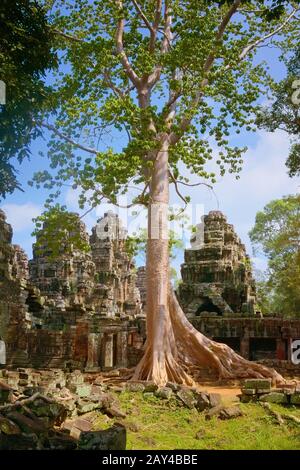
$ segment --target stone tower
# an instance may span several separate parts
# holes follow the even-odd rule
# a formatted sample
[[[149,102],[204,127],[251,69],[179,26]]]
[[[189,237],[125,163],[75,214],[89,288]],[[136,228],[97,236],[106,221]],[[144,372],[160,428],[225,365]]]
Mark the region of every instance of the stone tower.
[[[228,223],[224,214],[219,211],[212,211],[204,217],[204,240],[200,237],[197,231],[191,239],[191,249],[185,250],[185,261],[181,268],[182,280],[178,293],[181,304],[186,314],[190,318],[201,315],[230,316],[237,314],[253,315],[256,297],[255,292],[255,284],[252,275],[250,260],[240,239],[237,235],[232,225]]]
[[[29,263],[31,282],[40,290],[41,294],[47,297],[47,301],[58,307],[63,308],[75,304],[85,304],[94,287],[95,266],[92,260],[91,254],[75,248],[70,252],[63,250],[59,257],[53,258],[47,246],[39,247],[33,245],[33,258]],[[89,239],[85,225],[78,217],[78,220],[73,229],[79,236],[82,240],[88,243]]]
[[[23,359],[27,361],[27,352],[26,332],[30,327],[30,315],[28,311],[28,292],[27,288],[28,270],[28,261],[25,252],[17,245],[12,245],[12,228],[6,221],[6,217],[3,211],[0,209],[0,338],[6,343],[7,357],[7,363],[9,364],[13,361],[21,363]]]
[[[100,305],[102,315],[109,316],[114,316],[135,315],[140,312],[141,307],[139,290],[136,286],[136,276],[133,261],[127,253],[125,243],[126,243],[127,231],[123,228],[119,216],[110,211],[98,220],[97,224],[92,230],[90,241],[92,257],[96,268],[96,286],[98,301]]]

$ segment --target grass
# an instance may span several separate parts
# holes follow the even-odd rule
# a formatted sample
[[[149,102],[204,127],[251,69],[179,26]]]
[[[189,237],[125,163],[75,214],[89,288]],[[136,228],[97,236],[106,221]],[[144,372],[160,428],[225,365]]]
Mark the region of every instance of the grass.
[[[127,428],[127,450],[138,450],[207,449],[212,450],[216,449],[280,450],[300,450],[300,426],[291,423],[280,427],[259,404],[240,404],[244,416],[232,420],[222,421],[214,417],[211,421],[206,421],[203,413],[199,413],[195,410],[190,410],[179,405],[174,397],[170,401],[158,399],[152,395],[145,396],[141,393],[123,392],[117,395],[121,409],[127,413],[127,418],[123,421]],[[109,427],[114,422],[99,413],[94,424],[95,430]],[[295,407],[283,407],[279,405],[272,405],[273,409],[282,413],[292,414],[300,418],[300,409]]]

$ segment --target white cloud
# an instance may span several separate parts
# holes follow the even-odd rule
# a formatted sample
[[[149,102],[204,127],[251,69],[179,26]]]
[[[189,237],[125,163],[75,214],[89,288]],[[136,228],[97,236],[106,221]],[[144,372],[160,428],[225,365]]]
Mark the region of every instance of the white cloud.
[[[248,145],[248,150],[244,157],[244,164],[238,181],[232,174],[227,174],[214,185],[215,196],[203,186],[188,188],[180,186],[182,193],[191,197],[191,205],[204,203],[204,210],[206,214],[211,210],[221,210],[227,217],[228,222],[233,224],[238,234],[246,245],[248,252],[252,254],[251,244],[248,235],[249,230],[253,227],[256,213],[261,210],[269,202],[273,199],[280,198],[284,195],[299,192],[300,186],[299,178],[290,178],[287,173],[287,169],[285,165],[289,150],[289,139],[286,133],[279,131],[272,133],[260,130],[256,135],[255,143]],[[257,259],[256,263],[258,268],[264,269],[266,263]],[[190,175],[182,165],[179,172],[185,176]],[[172,200],[178,200],[173,188],[172,193]],[[195,176],[191,176],[192,183],[199,181]]]
[[[14,233],[19,232],[33,228],[33,224],[32,219],[36,217],[41,214],[42,210],[41,206],[31,202],[29,202],[22,204],[9,203],[1,205],[1,208],[5,213],[7,217],[7,221],[12,225]]]

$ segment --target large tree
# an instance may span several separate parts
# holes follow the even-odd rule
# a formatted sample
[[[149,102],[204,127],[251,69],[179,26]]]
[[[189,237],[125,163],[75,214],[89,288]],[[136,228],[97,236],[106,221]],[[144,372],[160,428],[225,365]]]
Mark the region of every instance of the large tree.
[[[148,211],[147,266],[147,339],[144,355],[134,373],[134,379],[152,380],[160,385],[170,381],[192,384],[190,373],[193,368],[214,370],[219,377],[270,377],[280,381],[280,376],[274,371],[244,359],[227,346],[206,338],[189,323],[178,303],[169,281],[168,213],[170,184],[174,185],[177,193],[184,202],[189,202],[181,193],[181,185],[189,185],[188,179],[181,174],[180,162],[200,178],[200,185],[205,177],[214,181],[215,175],[207,170],[206,164],[213,158],[213,148],[219,147],[217,162],[222,176],[226,170],[238,173],[241,168],[243,148],[230,146],[229,137],[239,133],[241,128],[252,128],[257,99],[273,84],[265,64],[256,61],[256,50],[265,51],[268,59],[268,45],[275,39],[278,47],[285,42],[293,43],[298,26],[298,11],[293,2],[273,2],[277,8],[272,12],[272,2],[238,0],[215,2],[204,0],[106,0],[100,1],[74,0],[70,2],[57,2],[52,18],[61,59],[60,74],[56,85],[57,115],[43,118],[37,123],[52,132],[49,150],[52,171],[39,172],[35,178],[36,185],[52,189],[47,204],[51,201],[66,183],[80,189],[79,204],[95,207],[104,199],[118,205],[118,196],[126,193],[133,185],[141,190],[128,205],[139,204],[146,206]]]
[[[2,0],[0,4],[0,80],[6,84],[6,103],[0,104],[0,197],[4,197],[19,187],[15,160],[20,161],[31,156],[30,147],[31,140],[39,135],[40,131],[33,122],[33,117],[40,112],[41,108],[45,103],[48,91],[44,81],[46,72],[56,65],[55,54],[51,51],[52,39],[53,35],[47,22],[46,11],[36,0]]]
[[[262,249],[263,253],[268,257],[269,262],[267,279],[264,283],[264,288],[263,292],[266,296],[265,300],[273,313],[277,313],[286,316],[300,316],[300,203],[300,195],[290,195],[278,200],[274,200],[267,204],[262,211],[258,212],[256,216],[255,224],[249,235],[256,249]]]

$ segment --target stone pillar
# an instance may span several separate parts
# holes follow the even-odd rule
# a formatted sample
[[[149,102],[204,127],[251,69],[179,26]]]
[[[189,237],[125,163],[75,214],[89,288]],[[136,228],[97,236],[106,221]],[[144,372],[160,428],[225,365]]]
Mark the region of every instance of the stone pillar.
[[[250,351],[250,344],[249,337],[247,336],[245,336],[241,338],[240,347],[240,352],[241,356],[245,358],[245,359],[249,359]]]
[[[289,337],[287,340],[287,358],[290,363],[292,359],[292,343],[293,339]]]
[[[90,370],[97,369],[99,368],[98,359],[98,335],[94,333],[89,333],[88,338],[88,355],[87,360],[86,369]]]
[[[280,338],[277,338],[276,341],[276,359],[281,360],[285,360],[286,358],[286,350],[285,345],[286,347],[285,341]]]
[[[105,346],[104,355],[104,368],[112,368],[113,366],[113,334],[106,334],[105,337],[105,341],[104,348]]]
[[[116,367],[127,367],[127,339],[128,335],[127,331],[122,331],[117,333],[117,350]]]

